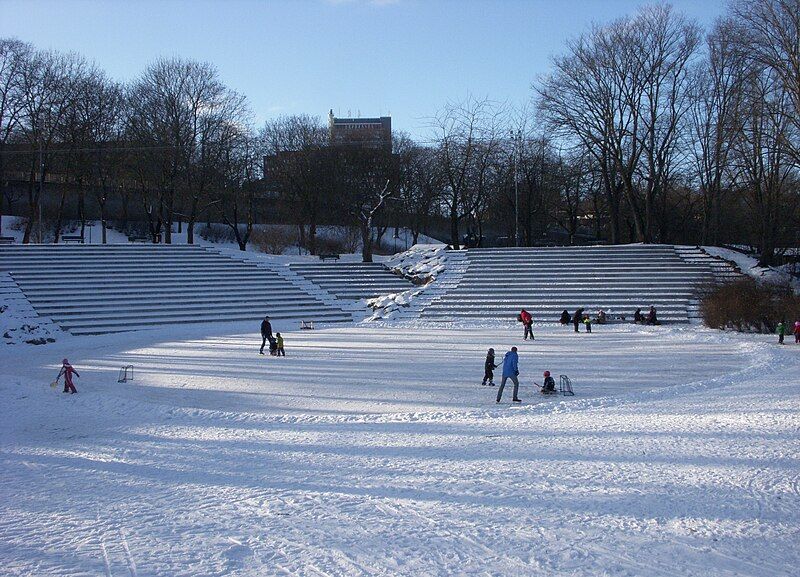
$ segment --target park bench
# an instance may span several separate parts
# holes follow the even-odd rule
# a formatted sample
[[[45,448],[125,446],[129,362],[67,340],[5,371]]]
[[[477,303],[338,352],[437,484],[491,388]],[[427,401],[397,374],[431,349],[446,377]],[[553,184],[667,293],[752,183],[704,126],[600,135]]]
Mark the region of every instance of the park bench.
[[[15,239],[14,237],[6,236],[0,236],[0,245],[8,245],[13,244],[15,243]]]
[[[84,243],[84,239],[82,235],[62,235],[61,238],[62,242],[66,244],[71,243],[77,243],[82,244]]]
[[[319,259],[324,262],[324,261],[329,259],[332,260],[338,260],[340,259],[340,255],[335,253],[322,253],[318,255]]]

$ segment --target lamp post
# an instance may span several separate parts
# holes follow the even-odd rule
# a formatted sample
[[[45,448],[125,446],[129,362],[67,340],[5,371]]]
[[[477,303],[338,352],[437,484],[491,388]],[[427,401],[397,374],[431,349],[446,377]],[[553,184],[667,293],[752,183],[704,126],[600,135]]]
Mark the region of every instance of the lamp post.
[[[521,138],[521,131],[517,129],[516,133],[512,128],[511,135],[513,143],[513,178],[514,182],[515,204],[514,202],[515,210],[514,237],[515,246],[520,247],[519,228],[519,197],[517,171],[518,159],[518,145]]]

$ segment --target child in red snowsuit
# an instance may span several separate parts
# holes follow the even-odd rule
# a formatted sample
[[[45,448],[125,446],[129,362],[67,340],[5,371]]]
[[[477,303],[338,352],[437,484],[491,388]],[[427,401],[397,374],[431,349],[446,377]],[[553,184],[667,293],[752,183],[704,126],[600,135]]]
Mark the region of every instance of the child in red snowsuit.
[[[59,373],[58,377],[64,376],[64,393],[69,393],[73,394],[78,392],[77,391],[73,383],[72,376],[74,374],[79,377],[80,377],[79,373],[73,368],[65,357],[62,363],[62,367]]]
[[[795,322],[794,327],[795,341],[796,343],[800,343],[800,320],[799,320]]]

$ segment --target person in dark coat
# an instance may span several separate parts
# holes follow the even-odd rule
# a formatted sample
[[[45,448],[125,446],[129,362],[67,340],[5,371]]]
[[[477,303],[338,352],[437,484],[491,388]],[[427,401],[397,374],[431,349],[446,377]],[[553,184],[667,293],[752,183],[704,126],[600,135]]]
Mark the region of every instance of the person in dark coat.
[[[495,386],[493,379],[493,369],[498,367],[495,363],[495,352],[493,348],[489,348],[487,354],[485,362],[485,371],[482,383],[482,387],[488,384],[490,386]]]
[[[583,319],[584,308],[580,308],[575,311],[573,318],[574,332],[579,332],[579,327]]]
[[[546,394],[550,394],[555,393],[555,381],[551,375],[550,371],[544,371],[543,375],[544,379],[543,384],[540,389],[541,393]],[[538,387],[538,383],[533,383],[536,384]]]
[[[637,308],[634,314],[634,323],[637,324],[641,324],[644,322],[644,318],[641,312],[641,308]]]
[[[269,321],[269,317],[265,316],[261,324],[262,343],[259,354],[264,355],[264,347],[268,339],[272,343],[272,329],[271,324]]]
[[[562,313],[560,318],[560,322],[562,325],[566,325],[570,324],[571,320],[571,317],[568,311],[565,309]]]
[[[648,314],[646,323],[649,325],[657,325],[658,323],[657,315],[656,310],[654,306],[651,306]]]

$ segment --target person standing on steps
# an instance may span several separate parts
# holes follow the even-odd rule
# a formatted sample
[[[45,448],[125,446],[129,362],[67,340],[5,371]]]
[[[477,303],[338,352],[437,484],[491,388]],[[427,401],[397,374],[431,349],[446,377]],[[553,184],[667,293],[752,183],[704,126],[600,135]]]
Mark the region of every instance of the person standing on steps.
[[[573,318],[574,332],[579,332],[579,327],[582,322],[583,318],[584,308],[579,308],[574,312]]]
[[[75,394],[77,392],[72,379],[73,374],[80,378],[79,374],[65,357],[62,362],[62,367],[56,380],[63,375],[64,377],[64,388],[63,393],[68,393]]]
[[[518,377],[519,373],[518,366],[518,358],[517,347],[513,346],[510,351],[505,354],[503,362],[503,370],[501,383],[498,389],[496,400],[497,403],[500,403],[505,385],[506,381],[510,378],[514,384],[512,401],[518,403],[522,401],[518,397],[519,382]]]
[[[264,355],[264,347],[267,341],[267,340],[272,341],[272,329],[271,324],[269,320],[269,316],[265,316],[261,324],[262,345],[260,349],[259,354]]]
[[[524,309],[522,309],[519,317],[524,326],[524,340],[527,340],[528,336],[530,336],[531,340],[535,340],[532,330],[532,322],[533,322],[531,314]]]

